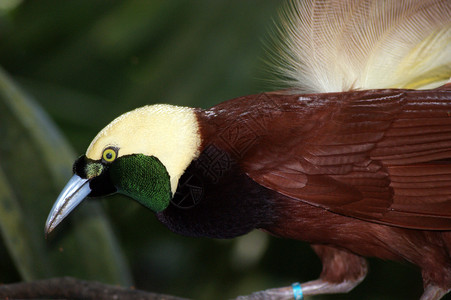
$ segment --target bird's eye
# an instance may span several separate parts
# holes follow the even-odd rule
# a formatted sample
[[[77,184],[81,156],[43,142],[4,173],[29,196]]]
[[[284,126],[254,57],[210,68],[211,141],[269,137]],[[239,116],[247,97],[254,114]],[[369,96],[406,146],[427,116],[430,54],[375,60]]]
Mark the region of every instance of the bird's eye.
[[[106,148],[103,152],[102,159],[104,162],[109,163],[113,162],[116,159],[117,155],[117,149],[113,148]]]

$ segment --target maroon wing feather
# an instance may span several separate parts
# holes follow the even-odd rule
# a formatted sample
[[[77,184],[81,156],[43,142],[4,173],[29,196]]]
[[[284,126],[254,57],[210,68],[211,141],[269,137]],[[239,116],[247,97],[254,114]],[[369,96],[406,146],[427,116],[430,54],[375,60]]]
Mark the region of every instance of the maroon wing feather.
[[[330,94],[304,95],[295,101],[273,100],[278,106],[276,115],[273,111],[271,124],[241,160],[242,166],[249,176],[262,185],[285,195],[337,213],[375,222],[409,228],[440,230],[451,230],[451,91],[445,88],[427,91],[391,90],[366,91]]]

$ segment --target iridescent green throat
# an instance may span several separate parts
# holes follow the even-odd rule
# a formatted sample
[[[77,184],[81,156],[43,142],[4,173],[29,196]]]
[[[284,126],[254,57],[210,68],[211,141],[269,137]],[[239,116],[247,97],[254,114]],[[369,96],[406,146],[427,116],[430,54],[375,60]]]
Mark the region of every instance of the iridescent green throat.
[[[148,156],[141,154],[134,154],[120,157],[110,166],[109,170],[111,178],[119,193],[124,194],[134,199],[143,205],[156,212],[160,212],[168,206],[172,196],[170,181],[170,177],[164,165],[155,156]]]

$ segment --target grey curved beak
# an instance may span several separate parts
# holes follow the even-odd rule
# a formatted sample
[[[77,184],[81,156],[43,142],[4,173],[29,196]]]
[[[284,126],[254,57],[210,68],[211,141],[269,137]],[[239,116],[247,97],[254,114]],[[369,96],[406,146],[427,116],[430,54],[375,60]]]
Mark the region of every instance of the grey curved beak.
[[[73,176],[66,185],[58,197],[51,210],[47,219],[45,226],[45,232],[46,236],[66,217],[67,217],[72,210],[79,205],[81,201],[87,197],[91,191],[89,184],[89,180],[81,178],[77,175],[73,175]]]

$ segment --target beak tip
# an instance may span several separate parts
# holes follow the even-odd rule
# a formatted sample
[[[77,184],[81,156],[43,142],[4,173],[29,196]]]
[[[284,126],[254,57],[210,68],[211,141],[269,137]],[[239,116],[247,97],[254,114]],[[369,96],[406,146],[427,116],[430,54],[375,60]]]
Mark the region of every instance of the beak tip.
[[[70,180],[58,197],[51,210],[46,222],[44,230],[45,236],[46,238],[71,211],[86,197],[88,196],[91,191],[89,184],[89,180],[80,178],[78,175],[74,175]]]
[[[55,227],[53,223],[54,219],[50,219],[52,220],[47,220],[46,224],[45,225],[44,232],[46,240],[47,238],[52,231],[53,231]]]
[[[52,230],[53,229],[51,229],[46,225],[44,229],[45,238],[47,238],[50,233]]]

